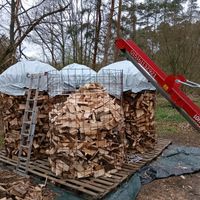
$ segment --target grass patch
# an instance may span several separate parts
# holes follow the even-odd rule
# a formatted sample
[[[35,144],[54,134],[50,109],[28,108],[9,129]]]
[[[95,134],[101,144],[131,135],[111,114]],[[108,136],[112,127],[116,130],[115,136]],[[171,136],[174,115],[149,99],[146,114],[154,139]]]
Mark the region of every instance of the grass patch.
[[[200,106],[200,99],[197,99],[193,102],[196,104],[199,106]]]
[[[160,136],[167,135],[165,134],[169,135],[181,133],[183,131],[181,128],[184,123],[187,123],[186,119],[174,108],[171,105],[166,99],[160,96],[157,97],[157,102],[155,115],[156,127],[156,131]],[[196,97],[191,96],[190,98],[192,99],[195,104],[200,106],[200,100],[199,96],[194,96]]]
[[[156,122],[156,130],[157,134],[161,136],[166,135],[172,135],[176,134],[180,132],[180,128],[181,127],[177,126],[177,123],[171,122],[164,122],[166,123],[160,122]]]
[[[171,122],[180,123],[185,121],[184,116],[183,118],[181,114],[179,114],[179,113],[176,109],[172,107],[170,103],[166,100],[160,97],[159,97],[157,101],[156,111],[155,115],[155,119],[158,123],[160,122],[164,123],[167,122]]]

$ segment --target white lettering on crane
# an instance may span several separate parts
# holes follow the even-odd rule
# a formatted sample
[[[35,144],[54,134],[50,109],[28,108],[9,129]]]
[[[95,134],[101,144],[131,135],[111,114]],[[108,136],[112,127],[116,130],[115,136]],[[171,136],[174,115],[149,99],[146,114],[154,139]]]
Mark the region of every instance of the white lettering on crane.
[[[199,124],[200,122],[200,116],[197,114],[193,116],[194,120],[198,122]]]
[[[142,57],[137,54],[135,50],[132,49],[130,53],[133,58],[147,70],[147,73],[148,71],[150,75],[154,78],[156,77],[156,73],[152,70],[148,63],[144,61]]]

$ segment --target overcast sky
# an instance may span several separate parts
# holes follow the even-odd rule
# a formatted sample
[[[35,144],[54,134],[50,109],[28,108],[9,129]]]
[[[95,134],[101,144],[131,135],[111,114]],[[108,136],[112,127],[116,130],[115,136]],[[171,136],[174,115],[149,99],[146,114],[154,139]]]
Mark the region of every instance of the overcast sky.
[[[36,0],[22,0],[22,1],[30,4]],[[142,2],[144,2],[144,0],[136,0],[137,3]],[[200,6],[200,0],[197,1]]]
[[[36,52],[41,52],[41,50],[39,46],[32,43],[31,44],[28,42],[25,43],[26,48],[24,49],[24,53],[29,57],[36,58],[38,57]],[[36,1],[34,0],[21,0],[27,5],[25,6],[30,7],[33,3],[34,2]],[[137,3],[144,2],[144,0],[136,0]],[[198,4],[200,7],[200,0],[198,0]],[[40,54],[41,56],[41,53]]]
[[[136,0],[136,2],[144,2],[144,0]],[[198,5],[200,5],[200,0],[196,1],[198,2]]]

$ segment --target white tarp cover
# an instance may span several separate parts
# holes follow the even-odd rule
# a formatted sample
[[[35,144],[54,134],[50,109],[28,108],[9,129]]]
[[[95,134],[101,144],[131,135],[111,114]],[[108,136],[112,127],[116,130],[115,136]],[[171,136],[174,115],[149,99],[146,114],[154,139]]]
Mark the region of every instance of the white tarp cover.
[[[24,95],[25,93],[26,88],[28,88],[30,84],[30,78],[27,77],[27,74],[34,74],[47,72],[53,70],[55,70],[55,68],[47,64],[43,63],[39,61],[21,61],[11,66],[0,75],[0,92],[10,95],[19,96]],[[42,77],[40,83],[40,90],[47,90],[47,75],[46,77]],[[33,87],[36,87],[36,79],[33,83]]]
[[[61,74],[63,81],[64,90],[71,91],[87,83],[93,82],[97,80],[96,79],[97,72],[90,68],[85,65],[77,64],[78,63],[74,63],[69,65],[68,65],[61,69],[63,70],[59,71],[61,72]]]
[[[106,66],[100,69],[98,72],[99,81],[107,88],[108,92],[116,96],[120,95],[121,93],[121,88],[112,86],[112,83],[121,82],[116,80],[117,79],[119,79],[119,75],[117,78],[115,75],[116,74],[115,70],[123,70],[123,91],[127,91],[130,90],[135,93],[137,93],[143,90],[155,90],[155,88],[153,86],[143,75],[135,66],[132,62],[126,60],[124,61],[120,61]],[[108,89],[108,85],[104,85],[102,78],[103,76],[104,78],[106,74],[110,76],[111,87],[109,88]]]
[[[96,79],[97,74],[95,71],[88,67],[87,66],[75,63],[74,63],[66,66],[59,71],[50,71],[48,74],[48,80],[49,84],[48,91],[50,96],[62,95],[62,94],[74,91],[81,86],[87,83],[94,82]]]
[[[23,61],[17,63],[13,65],[3,72],[0,76],[0,92],[10,95],[19,96],[25,94],[25,90],[29,87],[30,83],[30,78],[27,77],[27,74],[34,74],[48,72],[48,82],[47,80],[47,76],[42,78],[40,84],[40,90],[48,90],[49,95],[52,96],[63,94],[63,92],[72,91],[87,83],[94,82],[98,82],[102,83],[109,93],[117,97],[121,96],[122,88],[124,92],[125,91],[131,90],[132,92],[137,93],[143,90],[156,90],[130,61],[122,61],[111,64],[106,66],[101,69],[98,73],[93,70],[87,66],[75,63],[68,65],[59,71],[53,67],[47,64],[37,61]],[[122,70],[123,72],[123,83],[121,78]]]

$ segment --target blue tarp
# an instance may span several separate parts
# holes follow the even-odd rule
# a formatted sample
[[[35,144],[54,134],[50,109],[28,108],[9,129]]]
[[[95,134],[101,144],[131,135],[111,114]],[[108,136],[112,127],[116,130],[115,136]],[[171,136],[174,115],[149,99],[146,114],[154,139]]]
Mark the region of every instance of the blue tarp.
[[[171,145],[165,150],[164,150],[161,156],[147,166],[144,166],[140,171],[141,182],[145,184],[150,182],[154,180],[154,179],[165,178],[171,176],[175,176],[184,174],[193,173],[199,171],[200,171],[200,148],[194,147],[179,146],[175,145]]]

